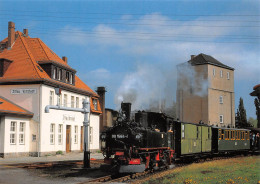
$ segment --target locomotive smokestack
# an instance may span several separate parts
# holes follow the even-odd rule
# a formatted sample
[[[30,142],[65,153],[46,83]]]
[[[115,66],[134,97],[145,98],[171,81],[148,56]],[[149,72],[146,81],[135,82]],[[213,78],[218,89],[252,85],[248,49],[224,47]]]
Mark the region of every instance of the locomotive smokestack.
[[[122,101],[121,106],[121,108],[123,112],[124,112],[126,116],[126,120],[129,121],[130,120],[131,108],[131,103],[123,103]]]

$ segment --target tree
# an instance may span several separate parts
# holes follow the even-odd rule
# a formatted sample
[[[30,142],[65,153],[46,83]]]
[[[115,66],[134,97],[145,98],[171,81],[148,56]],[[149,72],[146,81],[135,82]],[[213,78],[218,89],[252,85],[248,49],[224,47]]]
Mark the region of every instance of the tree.
[[[244,107],[243,100],[240,96],[239,105],[239,106],[237,110],[236,117],[236,127],[241,128],[252,127],[252,125],[250,123],[249,124],[247,120],[246,111]]]
[[[259,95],[257,99],[256,97],[254,101],[256,109],[256,114],[258,123],[257,124],[257,128],[260,128],[260,100]]]
[[[252,117],[251,116],[248,120],[248,124],[249,123],[255,128],[257,128],[257,119],[255,119]]]

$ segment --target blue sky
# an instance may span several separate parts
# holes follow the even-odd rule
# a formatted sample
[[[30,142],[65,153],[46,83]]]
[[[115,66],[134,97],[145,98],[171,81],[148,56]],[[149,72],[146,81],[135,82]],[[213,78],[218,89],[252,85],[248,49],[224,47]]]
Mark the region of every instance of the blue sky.
[[[249,95],[255,85],[260,83],[260,41],[260,1],[247,1],[243,0],[237,1],[186,1],[92,1],[34,1],[0,1],[0,41],[6,37],[8,20],[16,23],[16,30],[21,30],[28,28],[30,37],[38,37],[43,41],[56,53],[61,57],[67,55],[69,64],[77,70],[77,75],[93,89],[99,86],[107,86],[106,107],[117,108],[120,101],[126,94],[134,103],[134,108],[143,109],[159,100],[167,99],[164,103],[169,104],[175,99],[176,87],[176,65],[188,61],[191,55],[202,53],[210,55],[228,66],[235,68],[235,101],[237,110],[239,97],[243,97],[248,116],[255,117],[254,98]]]

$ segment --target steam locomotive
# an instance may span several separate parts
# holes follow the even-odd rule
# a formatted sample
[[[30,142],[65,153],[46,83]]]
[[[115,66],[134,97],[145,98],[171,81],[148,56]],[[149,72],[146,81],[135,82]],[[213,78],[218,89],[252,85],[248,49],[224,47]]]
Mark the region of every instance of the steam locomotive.
[[[121,103],[121,110],[113,127],[109,128],[101,134],[101,148],[104,155],[104,161],[112,172],[126,173],[141,172],[150,169],[156,169],[173,167],[176,160],[192,160],[198,158],[212,156],[221,154],[242,153],[246,153],[251,150],[259,149],[259,147],[255,148],[252,147],[252,140],[250,140],[250,130],[246,129],[224,128],[210,126],[202,124],[187,123],[176,121],[162,113],[146,112],[137,112],[135,115],[135,120],[130,120],[131,107],[131,103]]]

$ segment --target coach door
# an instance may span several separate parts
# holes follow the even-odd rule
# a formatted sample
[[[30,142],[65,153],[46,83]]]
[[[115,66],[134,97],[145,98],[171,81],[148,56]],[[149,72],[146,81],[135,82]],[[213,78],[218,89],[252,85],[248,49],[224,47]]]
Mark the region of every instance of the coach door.
[[[71,151],[70,146],[71,148],[71,137],[70,139],[71,135],[70,137],[71,133],[71,127],[72,126],[68,125],[66,127],[66,152],[70,152]]]

